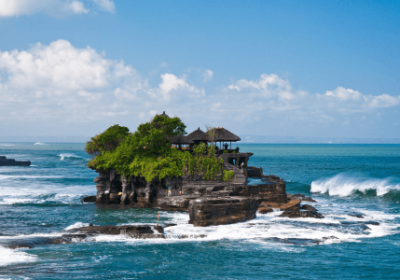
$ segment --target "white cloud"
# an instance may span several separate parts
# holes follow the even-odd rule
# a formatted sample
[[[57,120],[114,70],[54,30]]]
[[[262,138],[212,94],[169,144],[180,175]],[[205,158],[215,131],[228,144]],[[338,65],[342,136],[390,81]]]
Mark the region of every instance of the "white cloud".
[[[212,70],[206,69],[203,74],[204,80],[203,78],[204,83],[205,83],[212,80],[214,73]]]
[[[115,10],[115,5],[113,1],[109,0],[93,0],[101,9],[110,12],[114,12]]]
[[[164,111],[168,114],[180,116],[186,123],[195,123],[196,127],[205,123],[222,126],[222,123],[234,123],[236,128],[241,125],[246,132],[257,124],[257,134],[265,133],[274,134],[273,130],[265,131],[259,128],[260,124],[274,128],[280,131],[291,124],[296,128],[311,124],[315,124],[324,127],[332,123],[343,124],[370,122],[380,114],[392,107],[400,106],[400,96],[384,94],[376,95],[364,94],[356,90],[340,87],[321,94],[304,91],[294,90],[290,82],[274,74],[262,74],[259,79],[252,80],[240,79],[224,87],[209,88],[206,96],[205,89],[192,83],[191,80],[197,80],[201,85],[204,72],[193,72],[197,77],[164,73],[160,75],[158,83],[150,84],[149,79],[141,75],[131,66],[121,61],[110,60],[91,47],[77,48],[65,40],[59,40],[46,45],[38,44],[27,50],[0,51],[0,130],[8,123],[22,122],[34,122],[58,125],[101,122],[103,126],[126,121],[134,128],[137,123],[145,121],[155,114]]]
[[[0,17],[9,17],[27,15],[32,15],[38,13],[44,13],[49,15],[58,17],[61,16],[65,16],[75,14],[86,14],[90,11],[88,7],[89,6],[110,12],[115,12],[115,7],[114,2],[110,0],[0,0]]]

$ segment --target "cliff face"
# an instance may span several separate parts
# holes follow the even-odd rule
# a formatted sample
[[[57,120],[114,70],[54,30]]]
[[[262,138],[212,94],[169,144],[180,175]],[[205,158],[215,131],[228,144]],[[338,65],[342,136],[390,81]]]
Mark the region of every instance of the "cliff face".
[[[129,205],[129,207],[146,208],[156,208],[167,210],[189,211],[190,222],[199,226],[222,224],[237,222],[253,219],[258,208],[272,207],[278,208],[287,202],[287,198],[284,181],[276,176],[264,176],[261,171],[256,177],[261,177],[265,184],[253,185],[247,185],[247,172],[251,172],[252,168],[247,169],[247,159],[252,154],[223,154],[224,169],[234,172],[233,180],[228,182],[220,180],[222,176],[218,176],[216,181],[204,181],[201,175],[195,176],[184,176],[177,178],[168,178],[147,182],[142,178],[130,176],[129,178],[122,177],[113,170],[105,171],[98,171],[99,175],[95,180],[97,190],[96,203]]]

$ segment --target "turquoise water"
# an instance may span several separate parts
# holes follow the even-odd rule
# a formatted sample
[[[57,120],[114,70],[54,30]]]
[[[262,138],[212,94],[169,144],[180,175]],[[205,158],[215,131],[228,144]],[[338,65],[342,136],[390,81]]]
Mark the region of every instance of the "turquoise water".
[[[313,196],[317,201],[314,205],[324,215],[324,219],[296,219],[278,218],[279,211],[264,215],[258,214],[255,220],[233,225],[197,228],[187,224],[188,214],[160,211],[160,224],[177,223],[178,226],[165,228],[168,238],[164,240],[134,240],[119,236],[104,236],[72,244],[39,246],[32,249],[8,249],[0,246],[0,278],[11,279],[215,279],[223,278],[236,279],[355,279],[359,278],[384,279],[400,279],[400,145],[241,145],[241,151],[254,152],[249,164],[263,167],[264,173],[275,174],[285,179],[288,193],[300,193]],[[19,160],[32,160],[32,167],[0,167],[0,245],[12,240],[53,236],[60,236],[67,229],[92,223],[97,225],[116,224],[157,223],[157,209],[101,209],[92,204],[81,204],[80,200],[85,196],[95,194],[95,172],[85,167],[89,158],[84,151],[84,144],[0,143],[0,154]],[[205,239],[178,239],[180,234],[207,235]],[[332,235],[339,239],[323,239]],[[373,226],[368,222],[380,222]]]

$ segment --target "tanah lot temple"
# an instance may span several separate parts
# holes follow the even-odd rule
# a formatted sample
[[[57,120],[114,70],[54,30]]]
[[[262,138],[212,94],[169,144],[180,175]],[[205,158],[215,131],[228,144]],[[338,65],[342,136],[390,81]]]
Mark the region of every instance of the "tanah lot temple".
[[[223,160],[223,169],[232,173],[232,179],[227,181],[222,179],[222,174],[218,173],[215,180],[204,180],[202,174],[189,175],[184,173],[181,177],[167,178],[146,182],[145,178],[131,176],[127,178],[119,174],[114,170],[95,170],[100,174],[95,180],[97,191],[96,196],[88,197],[82,201],[87,202],[95,202],[102,207],[108,205],[113,207],[154,208],[171,211],[184,211],[189,212],[189,223],[199,226],[229,224],[254,219],[257,211],[261,213],[267,213],[279,209],[283,211],[282,216],[294,218],[299,217],[310,217],[319,218],[323,217],[315,209],[301,210],[300,205],[301,201],[308,198],[300,198],[286,194],[285,182],[277,176],[263,174],[262,168],[248,166],[249,160],[253,153],[240,151],[238,147],[232,149],[232,142],[240,142],[241,138],[223,127],[217,127],[204,132],[199,128],[187,135],[178,135],[170,139],[173,147],[191,152],[195,146],[202,143],[207,145],[216,143],[216,156],[219,161]],[[258,178],[256,183],[250,183],[249,177]],[[164,117],[169,117],[163,112]]]

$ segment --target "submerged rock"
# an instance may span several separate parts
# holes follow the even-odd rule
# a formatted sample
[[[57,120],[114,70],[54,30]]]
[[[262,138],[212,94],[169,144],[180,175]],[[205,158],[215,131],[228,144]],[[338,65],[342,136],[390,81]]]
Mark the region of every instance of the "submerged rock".
[[[228,197],[210,198],[201,198],[191,201],[189,205],[189,214],[190,218],[189,223],[194,224],[194,226],[202,226],[219,225],[230,224],[250,220],[256,217],[256,212],[260,203],[259,198],[233,197]]]

